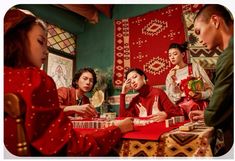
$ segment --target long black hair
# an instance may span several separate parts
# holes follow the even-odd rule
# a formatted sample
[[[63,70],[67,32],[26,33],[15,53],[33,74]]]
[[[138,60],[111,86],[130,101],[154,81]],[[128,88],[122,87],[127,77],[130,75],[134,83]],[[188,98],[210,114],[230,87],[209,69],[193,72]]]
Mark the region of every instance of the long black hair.
[[[81,76],[84,72],[88,72],[92,74],[93,78],[93,85],[90,91],[92,90],[97,82],[97,77],[95,72],[92,68],[88,67],[84,67],[86,68],[82,68],[77,71],[74,76],[72,82],[72,88],[73,86],[76,90],[78,87],[77,82]]]

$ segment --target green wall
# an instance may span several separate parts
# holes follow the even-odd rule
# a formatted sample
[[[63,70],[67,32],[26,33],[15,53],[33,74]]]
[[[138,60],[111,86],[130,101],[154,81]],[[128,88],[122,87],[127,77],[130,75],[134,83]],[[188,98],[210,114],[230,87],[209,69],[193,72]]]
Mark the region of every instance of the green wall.
[[[120,4],[118,5],[114,5],[113,10],[113,15],[112,19],[109,19],[102,14],[100,14],[99,19],[99,23],[94,25],[94,24],[85,23],[84,32],[79,34],[77,44],[78,42],[78,51],[76,65],[77,63],[77,68],[81,68],[85,66],[96,67],[103,69],[113,66],[114,44],[114,28],[113,23],[115,19],[119,19],[131,17],[143,14],[147,12],[161,8],[167,6],[165,5],[154,4],[150,5],[138,5]]]
[[[45,21],[49,22],[52,24],[54,24],[61,28],[74,34],[77,35],[82,32],[84,32],[84,24],[85,22],[83,17],[71,12],[69,12],[54,5],[42,4],[26,4],[22,5],[17,5],[16,7],[29,10],[33,13],[38,16]]]

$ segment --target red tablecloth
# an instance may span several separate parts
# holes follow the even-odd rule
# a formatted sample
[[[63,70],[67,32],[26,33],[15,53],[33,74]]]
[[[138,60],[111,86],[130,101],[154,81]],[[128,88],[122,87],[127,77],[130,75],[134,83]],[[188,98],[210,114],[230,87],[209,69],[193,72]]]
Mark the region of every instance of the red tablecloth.
[[[151,140],[158,140],[163,133],[168,132],[184,124],[189,121],[183,121],[185,122],[178,123],[168,128],[165,127],[165,122],[153,123],[149,124],[145,126],[136,126],[134,127],[134,131],[129,132],[123,135],[122,138],[127,139],[134,139]],[[91,128],[75,128],[75,130],[80,130],[78,131],[84,134],[92,133],[97,129]]]
[[[165,120],[164,122],[154,123],[149,124],[145,126],[135,126],[135,130],[127,133],[122,136],[122,138],[135,139],[152,140],[158,140],[163,133],[168,132],[186,123],[187,121],[180,123],[178,123],[170,127],[166,128],[165,125]]]

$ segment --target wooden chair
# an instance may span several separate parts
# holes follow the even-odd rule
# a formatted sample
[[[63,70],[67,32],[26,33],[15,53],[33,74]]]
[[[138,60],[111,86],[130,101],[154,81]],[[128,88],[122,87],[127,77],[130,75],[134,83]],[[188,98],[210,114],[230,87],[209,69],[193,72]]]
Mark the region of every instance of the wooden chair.
[[[17,146],[16,144],[17,150],[17,155],[20,156],[29,156],[30,154],[28,145],[26,141],[25,131],[24,124],[23,113],[24,107],[22,107],[23,105],[18,96],[12,93],[6,93],[8,94],[4,94],[4,112],[5,112],[11,117],[15,119],[17,124]]]

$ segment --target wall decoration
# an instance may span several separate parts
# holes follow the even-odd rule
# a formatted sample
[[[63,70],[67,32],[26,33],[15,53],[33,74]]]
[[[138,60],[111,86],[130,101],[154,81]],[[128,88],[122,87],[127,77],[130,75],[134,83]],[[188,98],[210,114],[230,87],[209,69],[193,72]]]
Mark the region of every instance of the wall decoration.
[[[121,87],[123,83],[124,79],[124,73],[131,67],[137,67],[143,70],[147,75],[149,84],[153,86],[165,84],[165,80],[168,73],[172,66],[168,58],[167,50],[170,44],[174,42],[179,43],[183,43],[186,39],[183,20],[182,19],[182,14],[186,12],[194,12],[199,9],[200,5],[170,5],[164,8],[158,10],[152,11],[148,13],[134,17],[125,19],[115,20],[114,25],[114,56],[113,83],[115,87]]]
[[[64,87],[68,87],[71,85],[73,76],[73,59],[71,59],[55,54],[54,54],[50,52],[48,55],[47,70],[47,74],[51,76],[55,82],[57,87],[58,88],[63,86]]]
[[[59,51],[61,51],[69,55],[75,55],[76,51],[76,36],[54,25],[50,24],[48,24],[48,47],[55,49]]]

